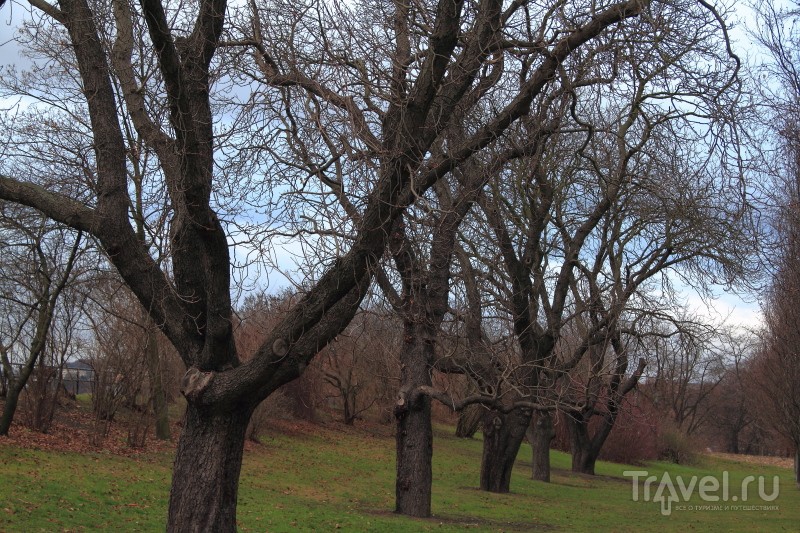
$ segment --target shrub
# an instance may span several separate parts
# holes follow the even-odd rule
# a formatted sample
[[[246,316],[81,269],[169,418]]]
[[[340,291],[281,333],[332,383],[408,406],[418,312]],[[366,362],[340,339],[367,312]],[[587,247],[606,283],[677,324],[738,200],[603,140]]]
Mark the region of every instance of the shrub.
[[[643,461],[657,459],[659,454],[659,420],[648,403],[636,405],[626,399],[625,404],[618,418],[599,455],[600,459],[621,463],[636,464]]]
[[[691,439],[679,430],[674,428],[669,428],[661,432],[659,440],[659,459],[683,465],[689,465],[697,462],[696,448]]]
[[[648,399],[634,391],[624,399],[615,424],[600,452],[598,459],[628,464],[634,464],[659,458],[661,447],[659,437],[662,431],[661,427],[662,419]],[[564,413],[559,412],[554,419],[554,427],[556,436],[552,444],[554,448],[567,452],[571,451],[570,436]],[[589,427],[590,435],[594,435],[600,422],[599,417],[595,417],[590,423]]]

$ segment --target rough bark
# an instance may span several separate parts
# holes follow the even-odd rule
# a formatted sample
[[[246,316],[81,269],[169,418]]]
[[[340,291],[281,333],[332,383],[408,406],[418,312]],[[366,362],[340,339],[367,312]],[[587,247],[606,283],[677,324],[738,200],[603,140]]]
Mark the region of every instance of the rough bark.
[[[551,413],[546,411],[537,413],[534,418],[531,443],[532,451],[532,479],[546,482],[550,482],[550,446],[551,442],[555,436],[555,432]]]
[[[183,430],[179,442],[174,464],[172,489],[170,494],[168,531],[188,531],[195,532],[218,531],[236,531],[236,515],[238,484],[246,431],[254,407],[243,405],[225,409],[198,407],[190,403],[185,414]]]
[[[480,190],[481,178],[474,178],[479,183],[473,183],[453,201],[447,194],[440,194],[442,205],[449,208],[433,235],[430,258],[425,267],[406,236],[404,222],[399,220],[392,233],[391,251],[403,284],[402,301],[398,310],[404,316],[404,347],[401,357],[401,375],[400,396],[395,412],[397,420],[397,454],[396,513],[425,518],[431,514],[432,472],[432,434],[430,396],[415,394],[422,387],[430,388],[435,344],[442,319],[448,308],[450,269],[457,228]],[[393,293],[392,287],[386,287],[386,292]]]
[[[509,493],[512,469],[532,416],[531,411],[526,409],[516,409],[507,414],[494,410],[487,411],[483,419],[484,437],[480,481],[481,490],[499,493]]]
[[[403,391],[410,391],[419,386],[431,386],[431,381],[429,368],[433,354],[433,346],[416,333],[413,325],[406,324],[406,345],[401,355],[402,374],[401,379],[401,394],[394,412],[397,420],[396,447],[397,472],[396,483],[396,513],[419,517],[428,517],[431,513],[432,458],[432,449],[433,437],[431,419],[431,399],[426,395],[404,396]]]

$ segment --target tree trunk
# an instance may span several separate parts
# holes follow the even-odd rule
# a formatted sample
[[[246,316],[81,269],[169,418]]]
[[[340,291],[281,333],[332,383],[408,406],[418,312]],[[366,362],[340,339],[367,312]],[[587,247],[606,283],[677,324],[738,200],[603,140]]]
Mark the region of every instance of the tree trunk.
[[[343,391],[343,422],[347,425],[353,425],[356,417],[355,412],[355,403],[353,400],[351,403],[351,396],[347,391]]]
[[[479,405],[474,404],[468,406],[459,413],[455,436],[461,438],[473,438],[479,427],[483,414],[483,407]]]
[[[204,532],[209,531],[220,533],[235,532],[238,488],[246,430],[254,407],[245,405],[226,409],[198,408],[190,403],[187,407],[182,434],[179,440],[173,471],[173,478],[169,504],[168,531]]]
[[[432,451],[433,436],[431,420],[431,399],[425,395],[419,395],[414,402],[411,397],[403,403],[399,400],[394,413],[397,421],[396,446],[397,473],[396,478],[396,513],[417,517],[427,517],[431,515]],[[419,386],[431,386],[429,366],[433,355],[433,345],[417,334],[416,327],[406,325],[406,345],[401,356],[402,373],[401,378],[401,391],[410,392]]]
[[[579,414],[573,415],[569,413],[566,418],[569,429],[572,460],[571,471],[591,475],[595,475],[595,465],[598,453],[592,446],[592,441],[589,435],[588,426],[588,422]]]
[[[5,405],[0,423],[0,436],[7,436],[14,418],[18,405],[19,397],[28,381],[33,369],[40,351],[38,348],[29,358],[25,365],[19,368],[19,375],[15,377],[9,376],[8,381],[8,388]],[[34,343],[39,343],[39,333],[37,330],[37,339]]]
[[[7,377],[4,369],[0,363],[0,398],[5,398],[7,394],[8,390],[8,375]]]
[[[735,454],[739,454],[739,431],[731,431],[729,438],[729,443],[728,448],[729,448],[728,452]]]
[[[481,490],[499,493],[507,493],[510,489],[511,473],[521,444],[531,420],[532,411],[521,409],[516,409],[507,414],[495,410],[487,411],[483,419],[483,432],[484,436],[480,483]]]
[[[531,442],[532,450],[532,479],[546,482],[550,482],[550,445],[555,436],[555,432],[553,424],[552,415],[550,412],[540,412],[534,418],[534,423]]]
[[[7,436],[16,411],[21,390],[16,385],[13,381],[8,387],[6,397],[5,404],[0,422],[0,436]]]
[[[162,440],[170,440],[171,438],[168,414],[168,408],[163,383],[159,357],[157,332],[154,325],[149,317],[145,316],[144,318],[147,322],[147,340],[146,353],[149,378],[151,389],[151,397],[153,410],[155,417],[155,434],[157,439]]]

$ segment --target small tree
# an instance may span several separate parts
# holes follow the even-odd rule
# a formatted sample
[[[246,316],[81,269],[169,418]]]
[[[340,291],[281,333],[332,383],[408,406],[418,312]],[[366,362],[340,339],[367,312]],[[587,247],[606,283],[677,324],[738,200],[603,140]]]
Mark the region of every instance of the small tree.
[[[390,356],[397,348],[396,323],[393,316],[376,309],[365,309],[355,316],[353,321],[343,333],[321,353],[317,370],[333,392],[330,396],[341,407],[342,421],[350,426],[365,413],[375,406],[384,408],[391,403],[396,387],[392,382],[396,372]]]
[[[40,355],[33,373],[26,387],[21,403],[23,419],[28,426],[36,431],[47,432],[52,424],[56,408],[65,392],[62,388],[65,364],[80,354],[84,343],[77,333],[77,322],[84,309],[82,291],[69,291],[61,302],[57,318],[51,326],[46,347]]]
[[[727,364],[723,336],[710,327],[697,324],[693,328],[678,330],[675,335],[665,336],[656,340],[651,346],[651,372],[653,379],[647,391],[655,405],[668,413],[677,430],[688,436],[695,434],[708,423],[712,405],[710,400],[713,393],[723,380]],[[684,323],[691,325],[691,320]]]
[[[600,345],[591,348],[588,359],[589,377],[582,385],[582,394],[578,396],[583,402],[580,408],[566,410],[567,415],[566,420],[570,431],[572,459],[572,471],[591,475],[595,475],[595,464],[601,450],[612,430],[623,406],[624,397],[635,388],[646,366],[645,358],[640,358],[637,366],[627,375],[629,368],[629,349],[619,332],[614,332],[609,340],[610,346]],[[591,433],[589,423],[596,415],[600,420],[599,426]],[[606,360],[606,353],[609,349],[612,353],[610,361]]]
[[[4,253],[0,265],[0,281],[3,289],[0,298],[4,316],[0,333],[0,359],[7,384],[6,400],[0,423],[0,436],[7,436],[17,408],[20,396],[39,362],[40,386],[51,382],[50,369],[45,369],[42,355],[56,342],[51,333],[52,323],[62,321],[59,327],[71,328],[75,311],[63,307],[63,294],[71,288],[81,271],[76,265],[85,249],[80,232],[72,233],[41,218],[27,210],[3,204],[0,219],[2,225]],[[40,429],[49,426],[45,421],[51,416],[41,417]],[[58,348],[67,351],[68,343]]]
[[[94,340],[89,360],[93,370],[93,385],[92,404],[95,417],[95,426],[92,434],[93,444],[98,445],[107,437],[111,424],[123,407],[133,411],[147,411],[147,401],[141,397],[147,373],[145,353],[149,339],[144,325],[138,321],[138,306],[128,293],[113,280],[109,284],[115,288],[112,299],[95,309],[91,317]],[[138,445],[142,441],[137,437],[133,443]],[[144,425],[149,426],[150,420],[145,420]],[[134,429],[139,434],[139,427]]]
[[[743,452],[742,440],[746,429],[752,425],[757,414],[753,406],[749,400],[746,385],[747,376],[743,374],[743,368],[738,364],[731,368],[727,369],[719,385],[710,398],[711,408],[710,426],[722,442],[726,452],[737,454]]]

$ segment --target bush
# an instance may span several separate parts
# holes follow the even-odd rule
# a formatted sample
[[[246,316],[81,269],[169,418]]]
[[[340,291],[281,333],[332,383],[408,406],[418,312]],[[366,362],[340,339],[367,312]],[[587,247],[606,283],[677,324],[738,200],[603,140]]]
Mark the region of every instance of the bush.
[[[637,391],[633,392],[624,398],[622,406],[616,422],[600,454],[600,459],[621,463],[634,464],[644,461],[657,459],[659,454],[659,434],[661,430],[662,417],[649,400]]]
[[[56,410],[59,404],[59,397],[62,390],[61,384],[62,378],[62,368],[48,366],[41,360],[34,369],[29,380],[19,398],[20,406],[19,410],[23,424],[31,429],[45,434],[50,430]]]
[[[659,440],[659,459],[671,462],[676,464],[687,465],[695,464],[697,461],[696,447],[690,438],[680,431],[674,428],[670,428],[662,431]]]
[[[648,399],[634,391],[625,398],[614,426],[600,451],[599,459],[614,462],[628,464],[636,464],[644,461],[658,459],[661,448],[660,439],[662,418]],[[551,447],[570,453],[570,435],[564,413],[560,412],[554,418],[554,428],[557,433]],[[600,423],[600,417],[594,417],[590,423],[589,430],[591,435],[595,434]]]

